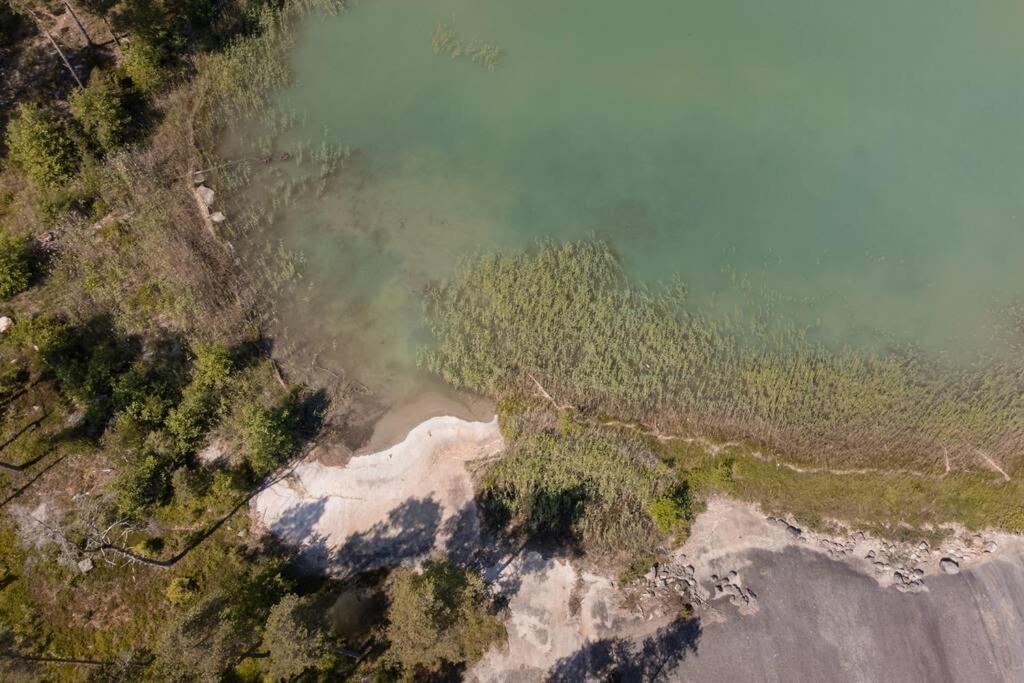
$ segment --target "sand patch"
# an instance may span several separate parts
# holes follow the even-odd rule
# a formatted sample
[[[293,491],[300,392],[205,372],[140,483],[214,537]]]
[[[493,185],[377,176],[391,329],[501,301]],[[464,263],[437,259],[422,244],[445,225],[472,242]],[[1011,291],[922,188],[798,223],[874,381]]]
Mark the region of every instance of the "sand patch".
[[[260,522],[281,540],[298,548],[303,565],[309,570],[342,575],[379,567],[396,565],[440,547],[455,550],[454,545],[473,546],[478,532],[471,463],[497,454],[505,447],[495,418],[488,422],[470,422],[447,416],[433,418],[413,428],[401,443],[380,452],[352,458],[344,467],[330,466],[314,460],[298,463],[288,475],[256,496],[251,507]]]

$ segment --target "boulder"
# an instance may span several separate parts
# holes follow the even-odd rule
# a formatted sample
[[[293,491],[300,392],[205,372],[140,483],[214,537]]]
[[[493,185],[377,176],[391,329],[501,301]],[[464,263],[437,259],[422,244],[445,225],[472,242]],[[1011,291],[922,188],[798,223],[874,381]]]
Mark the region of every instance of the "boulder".
[[[224,213],[218,211],[211,214],[210,217],[211,221],[215,223],[221,223],[225,221],[226,217]]]
[[[91,558],[84,558],[77,563],[78,569],[83,573],[87,573],[93,569],[93,562]]]
[[[215,197],[215,191],[207,185],[203,184],[196,187],[196,193],[204,204],[208,207],[214,203]]]
[[[940,559],[940,567],[945,574],[956,574],[960,572],[958,562],[948,557]]]
[[[13,321],[10,317],[6,316],[0,316],[0,333],[6,332],[13,325]]]

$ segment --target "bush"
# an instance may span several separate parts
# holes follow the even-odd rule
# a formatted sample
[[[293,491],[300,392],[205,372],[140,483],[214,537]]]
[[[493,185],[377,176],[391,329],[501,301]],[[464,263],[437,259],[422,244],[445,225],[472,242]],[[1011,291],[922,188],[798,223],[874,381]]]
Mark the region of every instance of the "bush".
[[[151,452],[131,460],[121,467],[112,485],[115,496],[115,504],[118,511],[123,515],[134,518],[140,516],[153,505],[166,500],[170,490],[169,463],[157,454]]]
[[[195,580],[191,577],[175,577],[169,583],[165,591],[165,596],[172,605],[179,606],[183,606],[195,599],[198,594],[198,586]]]
[[[26,240],[0,235],[0,299],[7,299],[28,288],[32,275],[31,253]]]
[[[131,116],[125,105],[124,93],[116,77],[108,72],[94,69],[87,85],[72,92],[69,101],[72,113],[86,132],[103,151],[110,151],[128,142],[131,120]]]
[[[9,122],[6,139],[9,158],[15,166],[22,170],[33,185],[41,189],[50,188],[68,180],[76,173],[82,158],[69,127],[49,112],[34,104],[21,104],[15,118]]]
[[[254,402],[246,404],[243,408],[240,420],[240,427],[247,460],[254,473],[261,476],[272,471],[291,455],[296,445],[296,411],[293,398],[289,398],[280,405],[270,409]]]
[[[495,641],[505,637],[505,630],[501,620],[492,609],[490,595],[482,578],[471,570],[460,568],[446,560],[433,559],[426,562],[421,573],[406,569],[396,571],[389,592],[390,602],[386,635],[390,645],[385,657],[387,662],[402,669],[408,677],[420,677],[439,672],[445,667],[478,660]]]
[[[193,349],[195,355],[191,382],[183,389],[181,400],[177,406],[169,412],[165,423],[168,431],[174,439],[177,454],[184,455],[194,452],[202,442],[203,437],[220,416],[223,408],[222,395],[228,384],[233,367],[229,350],[221,345],[201,345]]]
[[[669,534],[678,528],[686,520],[688,509],[683,495],[661,496],[648,505],[648,512],[659,532],[663,534]]]
[[[147,365],[142,363],[136,363],[113,382],[113,408],[119,412],[118,418],[130,420],[142,429],[159,429],[173,404],[173,387],[159,377],[154,377]]]
[[[98,317],[80,326],[72,327],[56,319],[34,318],[23,333],[38,350],[43,363],[55,376],[63,392],[86,408],[88,421],[95,426],[104,424],[109,416],[114,383],[130,362],[131,353],[126,342],[114,331],[108,318]]]
[[[140,92],[150,95],[158,91],[167,79],[167,72],[163,66],[164,58],[164,51],[154,43],[139,37],[135,37],[132,42],[124,51],[124,56],[121,66],[125,73]]]
[[[643,443],[583,428],[558,435],[532,432],[528,428],[520,440],[511,444],[504,458],[487,472],[482,483],[480,495],[484,510],[492,524],[505,525],[531,536],[570,540],[585,550],[600,552],[637,553],[653,547],[660,541],[657,514],[664,523],[674,515],[685,516],[685,507],[669,509],[662,499],[680,500],[672,496],[676,482],[665,467],[659,464]]]

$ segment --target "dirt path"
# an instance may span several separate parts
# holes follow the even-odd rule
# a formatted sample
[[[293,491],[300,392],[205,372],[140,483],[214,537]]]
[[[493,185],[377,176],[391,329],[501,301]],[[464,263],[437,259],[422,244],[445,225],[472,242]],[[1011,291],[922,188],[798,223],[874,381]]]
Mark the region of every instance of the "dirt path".
[[[834,468],[818,466],[800,466],[771,457],[759,451],[755,450],[747,453],[753,457],[800,474],[825,474],[839,476],[864,475],[901,476],[941,479],[951,473],[948,454],[945,458],[945,472],[938,474],[910,469],[860,468]],[[598,427],[609,427],[630,430],[643,435],[652,437],[663,443],[675,441],[702,446],[711,456],[717,456],[741,445],[736,442],[717,443],[710,439],[663,432],[657,428],[639,423],[608,419],[602,420],[583,417],[577,414],[576,419],[586,424]],[[558,411],[571,410],[575,411],[575,407],[569,404],[559,404],[534,377],[528,374],[541,396]],[[988,456],[979,450],[979,455],[1008,482],[1011,478]]]

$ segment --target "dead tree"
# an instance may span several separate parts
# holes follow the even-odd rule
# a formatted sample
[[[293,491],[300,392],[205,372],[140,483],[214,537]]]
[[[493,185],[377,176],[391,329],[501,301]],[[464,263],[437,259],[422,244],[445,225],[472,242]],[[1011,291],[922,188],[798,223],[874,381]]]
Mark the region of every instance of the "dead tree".
[[[44,25],[35,11],[29,7],[23,5],[23,10],[32,17],[40,31],[45,35],[51,45],[57,53],[65,66],[79,87],[84,87],[82,82],[63,51]]]
[[[79,30],[82,34],[88,46],[90,47],[95,46],[93,42],[80,19],[68,0],[63,0],[64,5],[72,17]]]

